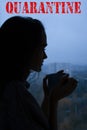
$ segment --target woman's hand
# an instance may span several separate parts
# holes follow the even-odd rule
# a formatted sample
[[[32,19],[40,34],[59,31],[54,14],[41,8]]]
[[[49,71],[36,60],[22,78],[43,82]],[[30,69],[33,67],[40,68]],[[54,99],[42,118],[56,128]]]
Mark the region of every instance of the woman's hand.
[[[58,75],[54,76],[56,75],[54,74],[52,82],[51,83],[51,79],[49,80],[49,76],[48,78],[49,75],[46,76],[43,80],[44,97],[44,99],[42,105],[43,112],[44,112],[48,119],[51,129],[56,130],[58,130],[58,122],[57,117],[58,113],[57,115],[58,109],[58,101],[63,98],[69,95],[73,92],[77,85],[77,81],[73,78],[69,77],[69,74],[64,73],[63,69],[62,71],[60,71],[56,73]],[[55,79],[57,79],[57,83],[56,81]],[[50,81],[50,85],[49,82],[49,81]],[[53,84],[54,82],[54,86]]]
[[[73,92],[77,85],[77,81],[73,78],[68,76],[70,75],[65,73],[62,71],[64,70],[57,72],[57,74],[59,78],[58,83],[52,87],[51,88],[50,90],[49,90],[47,82],[48,78],[48,76],[46,76],[43,80],[43,85],[44,93],[45,97],[49,97],[49,100],[54,103],[57,103],[57,101],[69,95]]]

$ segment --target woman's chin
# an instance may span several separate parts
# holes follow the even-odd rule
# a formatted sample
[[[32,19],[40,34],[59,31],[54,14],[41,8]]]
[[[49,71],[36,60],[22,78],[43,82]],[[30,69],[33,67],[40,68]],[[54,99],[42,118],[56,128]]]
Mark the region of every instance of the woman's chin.
[[[40,72],[41,70],[41,66],[36,67],[33,68],[31,69],[37,72]]]
[[[39,67],[35,70],[38,72],[42,71],[41,70],[41,67]]]

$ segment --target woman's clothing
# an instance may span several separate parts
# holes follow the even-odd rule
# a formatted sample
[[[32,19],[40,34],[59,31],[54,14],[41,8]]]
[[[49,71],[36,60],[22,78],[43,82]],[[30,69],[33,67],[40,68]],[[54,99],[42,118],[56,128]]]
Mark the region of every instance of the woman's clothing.
[[[34,98],[27,90],[26,86],[24,82],[17,81],[13,81],[8,85],[7,85],[4,91],[3,97],[1,102],[0,105],[0,130],[49,130],[49,126],[48,121],[42,111],[40,107]]]

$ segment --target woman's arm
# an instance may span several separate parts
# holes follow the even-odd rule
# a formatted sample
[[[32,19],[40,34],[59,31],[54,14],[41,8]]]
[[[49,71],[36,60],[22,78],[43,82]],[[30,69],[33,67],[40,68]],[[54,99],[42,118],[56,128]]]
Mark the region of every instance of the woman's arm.
[[[48,120],[50,126],[50,130],[58,130],[58,118],[57,120],[58,113],[57,109],[58,111],[58,103],[55,103],[55,104],[51,101],[50,100],[48,94],[48,90],[45,89],[47,89],[46,85],[47,86],[46,82],[47,78],[44,78],[43,81],[44,95],[44,97],[41,107]]]
[[[47,82],[47,77],[43,79],[44,96],[44,99],[42,103],[42,106],[41,106],[45,115],[47,116],[50,126],[50,129],[53,130],[58,130],[58,117],[57,119],[58,115],[58,101],[63,98],[71,94],[76,87],[77,85],[77,81],[73,78],[69,78],[69,76],[67,75],[63,77],[62,77],[58,84],[57,85],[53,87],[53,89],[49,91],[48,88],[47,84],[46,80]]]
[[[54,104],[51,102],[49,102],[49,98],[47,97],[45,97],[42,103],[41,107],[48,120],[50,127],[51,130],[58,130],[58,117],[57,119],[58,115],[58,103]]]

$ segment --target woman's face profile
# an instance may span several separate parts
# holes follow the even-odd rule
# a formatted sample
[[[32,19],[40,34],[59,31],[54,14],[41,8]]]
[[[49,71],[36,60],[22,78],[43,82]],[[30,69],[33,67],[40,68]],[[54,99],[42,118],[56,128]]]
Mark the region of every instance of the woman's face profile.
[[[46,60],[47,56],[45,52],[45,48],[47,45],[47,41],[46,36],[43,32],[42,37],[42,42],[41,42],[39,47],[35,49],[34,54],[32,57],[30,65],[32,70],[37,71],[37,72],[41,71],[41,67],[43,64],[45,58]]]

